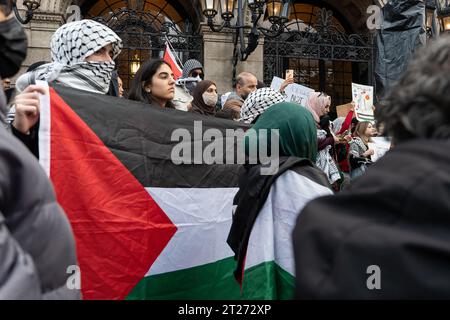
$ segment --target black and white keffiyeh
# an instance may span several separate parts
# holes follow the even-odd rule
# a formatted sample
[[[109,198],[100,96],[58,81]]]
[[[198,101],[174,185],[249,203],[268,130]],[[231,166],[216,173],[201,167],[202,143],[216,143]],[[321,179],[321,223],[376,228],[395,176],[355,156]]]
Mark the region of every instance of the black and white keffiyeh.
[[[261,88],[249,94],[247,98],[241,108],[241,117],[240,121],[247,123],[251,123],[260,115],[266,110],[273,105],[284,101],[284,97],[281,93],[270,88]]]
[[[190,59],[186,61],[183,67],[182,73],[182,77],[180,78],[188,78],[191,71],[195,69],[202,69],[203,71],[203,66],[198,60],[194,59]]]
[[[86,19],[65,24],[58,29],[53,35],[51,41],[51,51],[52,61],[68,66],[83,62],[85,58],[91,55],[106,45],[111,43],[113,52],[113,60],[118,56],[122,48],[122,42],[115,32],[108,27],[95,21]]]
[[[52,37],[50,46],[51,46],[52,63],[43,65],[35,70],[20,76],[15,85],[19,91],[22,91],[36,80],[55,81],[68,86],[82,90],[100,93],[105,93],[108,91],[111,79],[111,75],[115,65],[114,62],[86,62],[85,59],[106,45],[111,44],[113,52],[113,59],[119,55],[122,47],[122,41],[111,29],[104,25],[92,20],[82,20],[65,24],[58,29]]]
[[[332,184],[340,179],[339,170],[330,153],[331,146],[329,145],[317,153],[316,166],[323,171],[326,175],[330,184]],[[325,139],[327,134],[325,130],[318,130],[317,135],[318,139]]]
[[[353,155],[355,157],[363,157],[363,155],[368,149],[368,148],[364,143],[360,137],[354,137],[349,143],[350,147],[349,150],[349,154]]]
[[[50,82],[55,81],[61,84],[74,88],[91,92],[104,94],[108,92],[113,71],[115,66],[115,62],[82,62],[71,66],[63,66],[53,63],[44,65],[31,72],[26,73],[19,78],[16,83],[16,87],[19,91],[23,91],[28,85],[33,84],[35,80],[42,80]]]

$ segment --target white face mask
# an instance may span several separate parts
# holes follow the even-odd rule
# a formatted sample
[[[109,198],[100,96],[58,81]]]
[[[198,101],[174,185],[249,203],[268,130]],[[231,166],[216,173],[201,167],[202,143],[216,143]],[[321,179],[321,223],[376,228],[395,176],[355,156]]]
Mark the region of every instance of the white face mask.
[[[216,104],[218,100],[218,95],[214,93],[212,93],[204,92],[202,96],[203,100],[205,104],[211,107],[214,107]]]

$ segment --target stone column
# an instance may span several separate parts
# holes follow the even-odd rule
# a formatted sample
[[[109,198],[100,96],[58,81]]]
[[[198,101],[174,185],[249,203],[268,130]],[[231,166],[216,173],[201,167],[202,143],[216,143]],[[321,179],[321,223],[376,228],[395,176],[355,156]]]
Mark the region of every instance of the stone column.
[[[47,12],[40,12],[39,10],[33,15],[33,19],[28,24],[23,26],[27,35],[28,41],[28,47],[27,56],[22,65],[20,72],[12,79],[14,83],[18,76],[24,73],[29,66],[34,63],[40,61],[44,61],[51,62],[50,47],[50,39],[53,33],[64,23],[62,14],[59,14]],[[25,15],[24,11],[20,11],[23,18]]]
[[[206,25],[202,25],[202,31],[204,43],[204,56],[205,78],[216,82],[219,93],[224,93],[232,90],[233,56],[234,43],[233,42],[233,35],[235,31],[230,29],[219,32],[214,32]],[[262,39],[260,39],[260,43],[256,50],[250,55],[246,61],[238,61],[236,75],[243,71],[247,71],[255,74],[258,79],[263,80],[263,52]]]

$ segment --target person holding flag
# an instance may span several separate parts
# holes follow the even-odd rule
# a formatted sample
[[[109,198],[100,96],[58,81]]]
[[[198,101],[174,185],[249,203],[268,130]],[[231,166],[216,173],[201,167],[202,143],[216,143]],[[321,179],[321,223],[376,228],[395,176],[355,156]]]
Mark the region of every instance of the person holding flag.
[[[100,94],[105,94],[109,91],[112,75],[115,65],[114,60],[122,50],[122,41],[113,30],[102,24],[92,20],[86,19],[65,24],[58,29],[53,35],[50,43],[52,59],[52,63],[41,65],[36,69],[19,77],[16,83],[16,89],[20,92],[15,99],[15,104],[7,118],[12,121],[11,128],[14,135],[20,140],[39,158],[39,153],[37,141],[38,125],[40,114],[40,105],[39,94],[45,94],[45,89],[41,86],[34,84],[36,80],[43,80],[49,82],[55,82],[68,87]]]

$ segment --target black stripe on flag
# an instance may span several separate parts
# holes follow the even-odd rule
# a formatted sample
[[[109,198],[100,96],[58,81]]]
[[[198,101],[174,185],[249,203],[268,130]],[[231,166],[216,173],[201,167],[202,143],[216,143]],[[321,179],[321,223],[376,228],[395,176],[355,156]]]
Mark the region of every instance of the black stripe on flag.
[[[206,188],[237,187],[239,175],[243,169],[242,165],[232,164],[185,164],[177,165],[172,162],[171,153],[174,146],[178,144],[178,141],[171,141],[172,131],[182,128],[189,130],[193,142],[194,136],[194,121],[202,121],[203,132],[208,129],[215,128],[221,131],[225,135],[225,129],[238,129],[247,130],[250,126],[232,121],[185,112],[172,109],[161,109],[142,103],[120,98],[97,94],[65,87],[56,84],[52,86],[58,94],[94,132],[144,187],[187,187]],[[210,143],[203,142],[203,149]]]

